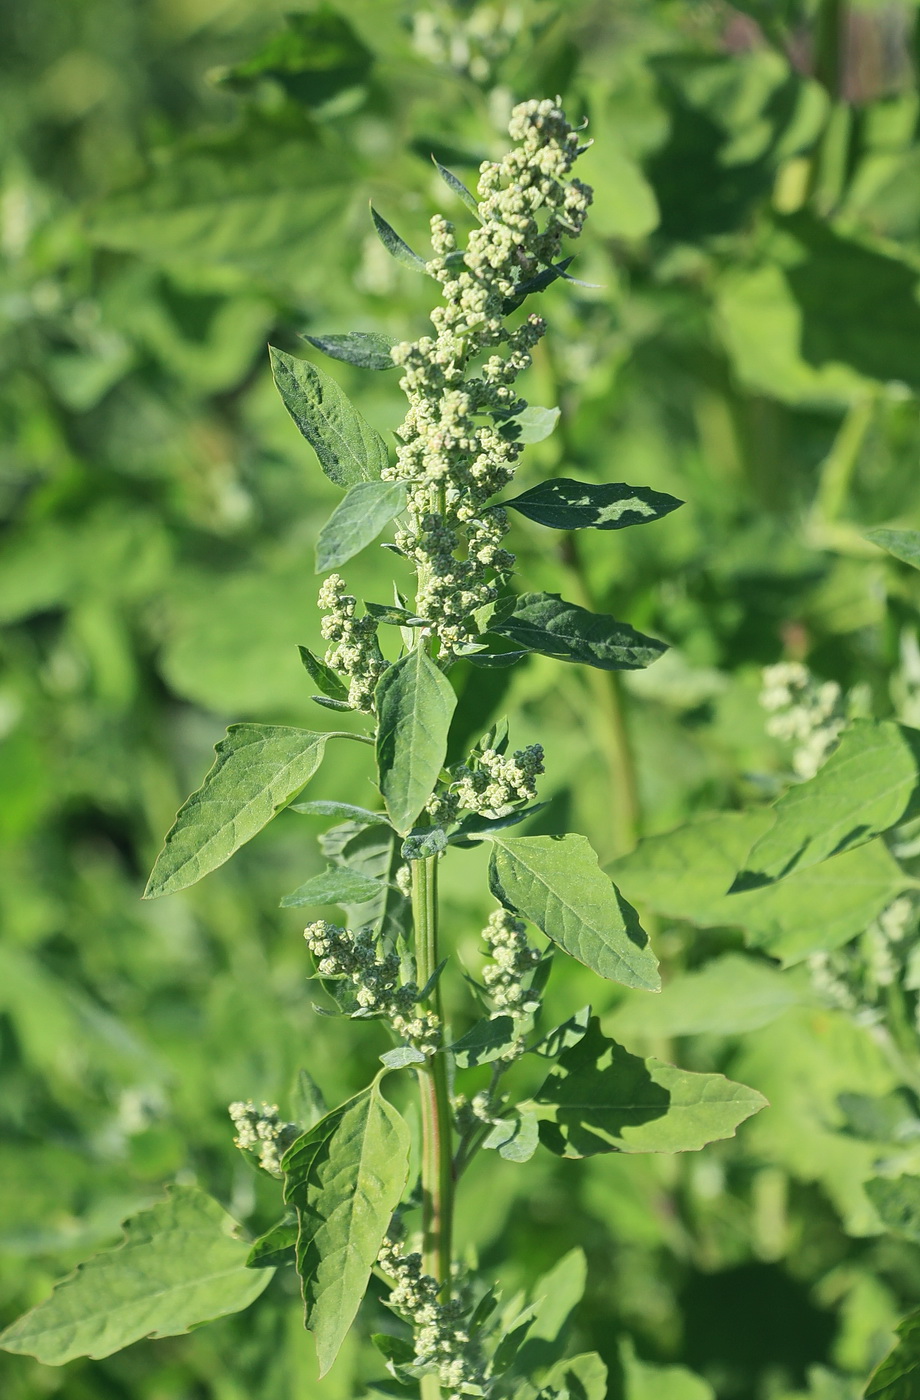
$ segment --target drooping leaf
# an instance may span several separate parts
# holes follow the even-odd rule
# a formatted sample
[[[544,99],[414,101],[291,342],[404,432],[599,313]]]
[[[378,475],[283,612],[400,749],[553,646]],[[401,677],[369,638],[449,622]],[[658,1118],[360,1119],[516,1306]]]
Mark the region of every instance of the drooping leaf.
[[[314,449],[324,472],[336,485],[346,488],[362,481],[376,481],[389,460],[385,441],[361,416],[335,381],[307,361],[298,359],[270,346],[270,354],[273,377],[285,406],[302,434]]]
[[[341,906],[367,902],[381,893],[380,882],[347,868],[331,867],[324,872],[312,878],[292,893],[282,897],[279,906],[285,908],[312,905],[333,904]]]
[[[867,532],[866,538],[880,547],[899,560],[920,569],[920,531],[879,528]]]
[[[272,1274],[266,1269],[254,1271],[245,1268],[250,1246],[236,1237],[237,1225],[215,1200],[195,1187],[174,1186],[166,1200],[126,1221],[124,1243],[94,1256],[59,1284],[51,1296],[0,1333],[0,1348],[33,1356],[48,1365],[62,1365],[77,1357],[104,1358],[145,1336],[160,1337],[182,1334],[201,1323],[246,1308],[265,1288]]]
[[[898,1344],[872,1375],[864,1392],[865,1400],[915,1400],[920,1386],[920,1307],[907,1315],[897,1326]]]
[[[343,703],[347,701],[348,689],[333,670],[311,652],[307,647],[300,645],[298,649],[304,667],[324,696]]]
[[[402,265],[414,271],[428,272],[425,260],[415,253],[380,214],[371,205],[371,213],[376,231],[387,251]]]
[[[522,445],[531,445],[545,440],[554,430],[561,412],[559,408],[547,408],[536,406],[526,407],[521,413],[502,421],[500,429],[503,436]]]
[[[540,524],[556,529],[569,530],[589,527],[604,530],[618,529],[659,519],[684,504],[675,497],[646,488],[616,483],[594,484],[560,478],[546,481],[514,498],[502,502],[503,508],[511,508]]]
[[[493,1061],[498,1058],[512,1046],[517,1035],[513,1018],[507,1014],[490,1018],[485,1018],[477,1022],[458,1040],[449,1047],[459,1068],[468,1068]]]
[[[302,1282],[306,1326],[314,1333],[321,1376],[329,1370],[351,1325],[366,1290],[370,1273],[408,1178],[409,1130],[399,1114],[380,1093],[379,1076],[371,1086],[325,1119],[290,1148],[283,1159],[286,1201],[297,1208],[300,1224],[296,1263]]]
[[[151,898],[184,889],[224,863],[236,850],[254,836],[303,788],[320,764],[328,738],[336,736],[283,726],[239,724],[230,726],[224,739],[216,747],[216,760],[199,789],[190,796],[179,811],[151,873],[144,897]]]
[[[346,334],[318,336],[304,334],[303,338],[330,357],[360,367],[379,371],[396,368],[390,352],[392,346],[398,343],[396,338],[376,332],[350,332]]]
[[[898,822],[919,780],[920,731],[909,730],[891,721],[856,720],[843,733],[838,747],[814,778],[790,788],[774,806],[775,823],[753,846],[744,869],[734,882],[733,890],[756,888],[869,841]]]
[[[874,1177],[865,1184],[865,1190],[886,1227],[894,1232],[920,1244],[920,1177],[903,1175],[897,1178]]]
[[[428,655],[424,646],[418,646],[388,669],[381,677],[376,689],[376,703],[378,719],[377,757],[380,786],[391,821],[399,833],[408,834],[433,790],[445,760],[449,727],[457,697],[448,680]]]
[[[438,161],[432,153],[432,160],[440,176],[451,190],[456,194],[471,213],[481,222],[477,199],[467,187],[448,169]]]
[[[246,1267],[259,1269],[279,1266],[294,1262],[298,1227],[296,1212],[288,1210],[278,1222],[252,1244],[246,1260]]]
[[[400,481],[362,481],[352,485],[320,532],[316,547],[316,573],[327,572],[337,568],[358,553],[374,540],[389,521],[406,508],[406,485]]]
[[[220,73],[218,79],[221,85],[236,91],[246,91],[265,78],[271,78],[280,84],[291,98],[310,107],[319,107],[341,92],[365,82],[373,62],[373,56],[344,17],[326,7],[314,13],[294,13],[285,15],[286,29],[274,35],[252,56]]]
[[[514,292],[502,302],[502,310],[504,315],[508,315],[522,304],[527,295],[543,291],[556,280],[563,277],[568,267],[574,259],[571,255],[544,269],[532,277],[518,284]]]
[[[610,1151],[639,1152],[696,1150],[712,1141],[733,1135],[738,1124],[766,1105],[766,1100],[755,1090],[725,1079],[722,1075],[693,1073],[652,1059],[640,1060],[603,1034],[598,1019],[593,1017],[585,1036],[561,1056],[533,1100],[544,1118],[540,1138],[561,1156],[582,1157]]]
[[[473,845],[478,840],[487,839],[494,833],[519,824],[546,807],[549,803],[537,803],[526,808],[513,811],[499,817],[490,818],[474,813],[470,814],[463,818],[449,838],[450,844],[466,847]]]
[[[517,646],[565,661],[587,664],[603,670],[632,670],[647,667],[667,649],[666,644],[644,635],[608,615],[592,613],[578,605],[566,602],[557,594],[529,593],[521,596],[510,617],[490,627],[490,631],[504,637]]]
[[[555,943],[599,975],[627,986],[657,990],[660,985],[656,960],[635,911],[598,867],[597,857],[585,837],[573,834],[562,837],[510,837],[494,835],[489,874],[491,892],[508,908],[530,920]]]

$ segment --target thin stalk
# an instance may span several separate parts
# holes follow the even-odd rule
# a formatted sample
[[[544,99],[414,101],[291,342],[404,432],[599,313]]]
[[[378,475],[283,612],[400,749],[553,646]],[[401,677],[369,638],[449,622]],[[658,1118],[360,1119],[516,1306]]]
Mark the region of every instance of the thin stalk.
[[[453,1194],[452,1130],[446,1060],[443,1053],[436,1053],[430,1062],[418,1070],[422,1123],[422,1143],[421,1164],[423,1256],[424,1270],[441,1282],[445,1295],[450,1285]],[[437,856],[412,862],[412,896],[418,983],[424,985],[438,966]],[[437,984],[426,1003],[443,1024],[442,998]]]

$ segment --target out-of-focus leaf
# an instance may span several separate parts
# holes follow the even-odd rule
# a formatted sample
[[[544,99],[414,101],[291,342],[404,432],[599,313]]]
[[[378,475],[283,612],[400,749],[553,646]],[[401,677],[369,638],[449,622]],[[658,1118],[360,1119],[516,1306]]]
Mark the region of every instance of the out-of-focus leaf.
[[[878,528],[867,533],[867,538],[896,558],[920,570],[920,531],[913,531]]]
[[[901,1176],[897,1178],[875,1177],[866,1183],[865,1190],[886,1227],[898,1234],[920,1243],[920,1176]]]
[[[777,1019],[790,1007],[811,999],[808,986],[767,962],[735,953],[729,953],[711,961],[701,968],[675,976],[664,987],[661,994],[650,1002],[645,998],[630,998],[619,1005],[605,1024],[618,1036],[678,1036],[700,1034],[740,1035]]]
[[[621,1343],[621,1355],[625,1384],[624,1400],[715,1400],[715,1393],[709,1383],[683,1366],[661,1366],[648,1364],[637,1358],[631,1342],[625,1339]]]
[[[217,81],[235,91],[246,91],[263,78],[271,78],[278,82],[293,99],[310,107],[320,107],[340,92],[361,84],[367,79],[374,58],[345,18],[328,7],[312,13],[289,13],[285,17],[288,28],[271,38],[259,51],[246,60],[220,72]]]
[[[916,1309],[905,1317],[897,1326],[898,1343],[890,1354],[872,1374],[864,1392],[865,1400],[914,1400],[920,1380],[920,1309]]]

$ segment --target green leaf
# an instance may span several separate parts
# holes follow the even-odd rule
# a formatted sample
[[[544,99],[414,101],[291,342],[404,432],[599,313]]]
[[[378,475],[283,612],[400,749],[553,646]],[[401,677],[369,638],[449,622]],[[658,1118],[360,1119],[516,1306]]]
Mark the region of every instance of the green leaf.
[[[566,602],[557,594],[529,593],[521,596],[511,616],[491,627],[490,631],[506,638],[518,646],[566,661],[587,664],[603,670],[631,670],[647,667],[667,649],[666,644],[648,637],[607,615],[592,613],[577,605]]]
[[[371,213],[376,231],[387,251],[403,266],[415,271],[427,272],[426,261],[413,251],[380,214],[371,205]]]
[[[388,463],[388,452],[384,439],[362,417],[336,382],[307,361],[297,359],[273,347],[269,347],[273,377],[285,406],[302,434],[314,449],[324,472],[336,485],[346,488],[359,482],[377,480]]]
[[[893,1350],[872,1375],[865,1390],[865,1400],[915,1400],[920,1386],[920,1307],[906,1316],[898,1325],[896,1329],[899,1341]]]
[[[395,605],[386,605],[365,601],[364,605],[367,613],[380,623],[388,625],[394,625],[404,628],[413,628],[428,626],[427,620],[417,616],[405,608]]]
[[[307,647],[300,645],[298,649],[302,663],[321,692],[325,696],[343,703],[347,701],[348,689],[333,670],[311,652]]]
[[[292,893],[282,897],[280,907],[298,907],[309,905],[333,904],[341,906],[364,903],[378,896],[382,891],[380,882],[347,868],[329,867],[326,871],[312,878]]]
[[[417,646],[381,675],[375,692],[378,719],[377,758],[380,786],[391,821],[398,832],[408,834],[433,790],[445,761],[449,728],[457,698],[453,688],[422,646]]]
[[[637,1058],[604,1035],[595,1016],[581,1042],[564,1052],[533,1100],[545,1119],[540,1131],[543,1142],[561,1156],[582,1157],[610,1151],[637,1152],[671,1152],[697,1150],[709,1142],[733,1135],[738,1124],[766,1105],[766,1100],[755,1090],[725,1079],[722,1075],[693,1073],[652,1059]]]
[[[463,818],[449,838],[449,843],[468,848],[476,844],[478,840],[488,839],[494,833],[519,824],[548,806],[548,803],[536,803],[526,808],[517,810],[496,818],[490,818],[474,813],[469,814]]]
[[[477,1022],[458,1040],[449,1047],[459,1067],[465,1069],[496,1060],[511,1047],[517,1037],[514,1019],[507,1014],[490,1018],[485,1018]]]
[[[511,508],[542,525],[563,530],[571,530],[590,527],[603,530],[619,529],[660,519],[683,504],[679,499],[650,489],[614,483],[602,484],[584,483],[565,478],[546,481],[516,497],[501,503],[504,508]]]
[[[590,1352],[559,1360],[549,1371],[542,1381],[541,1394],[547,1394],[560,1400],[608,1400],[608,1369],[598,1353]]]
[[[565,1255],[545,1274],[536,1281],[531,1292],[534,1304],[534,1315],[525,1340],[519,1349],[513,1368],[514,1374],[529,1377],[558,1360],[569,1343],[571,1315],[584,1294],[587,1277],[587,1261],[583,1250],[575,1247]]]
[[[220,85],[244,93],[265,78],[274,79],[294,101],[313,107],[323,106],[340,92],[359,86],[366,80],[373,63],[373,56],[344,18],[326,7],[315,13],[296,13],[285,15],[287,29],[274,35],[251,57],[221,72],[218,77]]]
[[[7,1351],[28,1354],[49,1365],[62,1365],[77,1357],[104,1358],[144,1337],[161,1337],[182,1334],[201,1323],[246,1308],[265,1288],[272,1274],[266,1270],[252,1271],[245,1268],[250,1246],[236,1237],[237,1225],[215,1200],[197,1188],[174,1186],[168,1199],[126,1221],[124,1243],[93,1257],[56,1286],[52,1296],[9,1326],[0,1336],[0,1346]]]
[[[388,1069],[395,1070],[414,1066],[425,1063],[426,1056],[413,1046],[402,1045],[380,1055],[379,1059]]]
[[[838,747],[814,778],[790,788],[775,805],[775,823],[755,844],[732,888],[740,891],[758,887],[867,842],[898,822],[918,781],[918,744],[920,732],[903,728],[892,721],[857,720],[844,731]]]
[[[538,443],[549,437],[554,430],[561,412],[559,408],[547,408],[536,406],[529,406],[511,418],[502,420],[500,430],[503,436],[522,445],[530,445]]]
[[[397,343],[396,338],[375,332],[351,332],[339,335],[316,336],[305,334],[302,338],[330,357],[363,368],[375,370],[388,370],[396,367],[389,350]]]
[[[683,1366],[667,1366],[651,1365],[639,1360],[630,1341],[625,1338],[621,1343],[621,1356],[625,1383],[624,1400],[716,1400],[715,1393],[708,1382]]]
[[[334,816],[359,821],[364,825],[388,824],[386,814],[382,812],[377,812],[351,804],[327,800],[315,800],[291,805],[289,810],[302,814],[313,815]]]
[[[790,1007],[810,1000],[809,987],[766,961],[737,953],[728,953],[707,963],[702,968],[675,976],[651,1003],[645,997],[631,997],[620,1004],[609,1019],[609,1028],[618,1036],[679,1036],[701,1034],[733,1035],[753,1030],[774,1021]]]
[[[578,834],[561,837],[494,837],[489,874],[491,892],[508,908],[530,920],[556,944],[602,977],[633,987],[657,990],[660,985],[656,960],[635,911],[598,867],[597,857],[586,839]]]
[[[182,890],[224,863],[236,850],[254,836],[303,788],[321,763],[326,742],[332,735],[282,726],[239,724],[231,726],[215,749],[216,759],[201,787],[184,802],[156,861],[143,897],[152,898]]]
[[[904,1175],[895,1179],[876,1177],[866,1182],[864,1189],[886,1227],[894,1232],[920,1244],[920,1177]]]
[[[372,1268],[407,1181],[410,1132],[400,1115],[381,1095],[378,1077],[371,1086],[325,1119],[290,1147],[283,1160],[286,1200],[297,1208],[301,1225],[296,1254],[305,1305],[305,1325],[314,1333],[321,1376],[329,1370],[351,1325],[366,1290]]]
[[[543,291],[556,280],[565,276],[566,270],[574,259],[573,254],[563,259],[557,264],[549,266],[531,278],[518,284],[514,292],[509,297],[505,298],[502,304],[502,315],[509,315],[522,304],[527,295]]]
[[[432,160],[440,176],[452,191],[456,194],[471,213],[481,222],[478,203],[476,198],[470,190],[448,169],[439,162],[432,153]]]
[[[880,547],[899,560],[920,570],[920,531],[899,530],[884,528],[878,528],[867,532],[866,538]]]
[[[448,840],[444,829],[440,827],[428,827],[411,831],[402,844],[401,851],[404,860],[408,862],[428,858],[440,854],[447,848]]]
[[[526,1105],[517,1105],[509,1118],[497,1120],[481,1145],[486,1149],[497,1149],[503,1159],[523,1164],[532,1158],[540,1142],[539,1121],[533,1110]]]
[[[319,534],[316,547],[316,573],[323,573],[337,568],[362,550],[376,538],[388,522],[406,508],[406,485],[400,481],[360,481],[351,486]]]
[[[296,1212],[289,1210],[271,1229],[257,1239],[251,1247],[245,1264],[249,1268],[272,1268],[294,1262],[296,1240],[298,1235],[298,1224]]]

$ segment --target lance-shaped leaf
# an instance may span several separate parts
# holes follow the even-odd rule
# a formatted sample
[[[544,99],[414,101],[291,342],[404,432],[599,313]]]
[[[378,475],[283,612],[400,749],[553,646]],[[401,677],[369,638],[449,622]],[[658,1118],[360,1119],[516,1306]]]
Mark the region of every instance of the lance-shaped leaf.
[[[920,731],[908,730],[891,721],[858,720],[846,729],[836,750],[813,779],[790,788],[775,805],[775,824],[754,844],[744,868],[732,887],[735,892],[755,888],[865,843],[898,822],[917,783]]]
[[[151,898],[182,890],[224,863],[236,850],[260,831],[306,784],[320,764],[329,737],[354,737],[313,732],[282,726],[239,724],[231,726],[215,748],[216,758],[201,787],[189,797],[179,811],[151,873],[144,897]]]
[[[457,697],[450,683],[429,656],[423,646],[418,646],[385,671],[377,685],[375,694],[378,719],[377,757],[380,786],[392,824],[403,836],[409,832],[433,790],[445,760],[449,728]]]
[[[416,271],[427,272],[426,261],[415,253],[380,214],[371,205],[371,213],[376,231],[387,251],[402,265]]]
[[[898,1344],[872,1375],[864,1392],[865,1400],[915,1400],[920,1390],[920,1307],[906,1316],[897,1326]]]
[[[608,615],[593,613],[554,594],[529,593],[521,596],[510,617],[491,626],[490,631],[506,638],[517,646],[565,661],[587,664],[603,670],[632,670],[647,667],[667,649],[666,644],[646,636]]]
[[[690,1072],[652,1059],[642,1060],[605,1036],[596,1017],[592,1019],[585,1037],[562,1055],[533,1100],[543,1116],[540,1139],[555,1152],[565,1157],[583,1157],[606,1152],[669,1152],[697,1150],[709,1142],[733,1135],[738,1124],[766,1105],[766,1100],[755,1090],[728,1080],[721,1075]]]
[[[456,175],[438,161],[436,157],[432,154],[431,158],[440,176],[448,186],[464,204],[471,213],[481,222],[477,200],[470,190],[462,183]]]
[[[341,906],[364,903],[375,898],[383,892],[379,881],[345,867],[330,867],[328,870],[312,878],[292,893],[282,897],[280,907],[300,907],[308,905],[335,904]]]
[[[363,824],[387,824],[386,815],[382,812],[375,812],[365,808],[351,804],[327,800],[317,800],[292,804],[290,810],[307,815],[324,815],[335,816],[341,819],[357,819]]]
[[[251,1270],[245,1267],[250,1245],[236,1237],[237,1225],[215,1200],[195,1187],[172,1187],[168,1199],[126,1221],[124,1243],[93,1257],[55,1287],[53,1295],[0,1333],[0,1344],[6,1351],[28,1354],[49,1365],[61,1365],[79,1356],[103,1358],[144,1337],[161,1337],[182,1334],[201,1323],[245,1308],[263,1291],[271,1276],[270,1269]]]
[[[656,960],[635,912],[599,867],[596,855],[585,837],[570,834],[563,837],[494,837],[489,873],[491,892],[510,910],[530,920],[560,947],[601,976],[628,986],[656,990],[660,987]]]
[[[866,538],[899,560],[920,570],[920,531],[878,528],[867,532]]]
[[[285,1199],[297,1208],[300,1222],[296,1264],[302,1281],[306,1326],[314,1333],[321,1376],[329,1370],[353,1321],[368,1284],[370,1273],[407,1181],[410,1133],[400,1114],[381,1096],[379,1078],[367,1089],[327,1117],[294,1144],[284,1156]]]
[[[592,528],[603,530],[619,529],[660,519],[683,504],[678,498],[643,487],[634,487],[620,483],[585,483],[565,478],[543,482],[513,499],[502,502],[502,507],[513,509],[539,524],[561,530]]]
[[[316,547],[316,572],[326,572],[338,567],[358,553],[377,537],[389,521],[402,511],[406,504],[406,485],[400,481],[360,481],[351,486],[319,534]]]
[[[298,649],[303,665],[323,695],[344,704],[347,700],[348,689],[333,670],[311,652],[307,647],[300,645]]]
[[[305,334],[304,339],[330,357],[363,368],[378,370],[392,369],[396,367],[390,352],[393,345],[398,343],[396,338],[375,332],[351,332],[338,335],[316,336]]]
[[[566,270],[574,259],[572,255],[561,260],[558,264],[549,266],[531,278],[519,284],[511,295],[503,300],[502,311],[504,315],[508,315],[522,304],[527,295],[543,291],[556,280],[565,276]]]
[[[286,408],[302,434],[314,449],[324,472],[336,485],[345,488],[362,481],[377,480],[388,463],[387,447],[382,437],[358,412],[336,382],[307,361],[297,359],[271,346],[270,353],[273,377]]]

